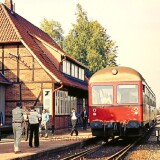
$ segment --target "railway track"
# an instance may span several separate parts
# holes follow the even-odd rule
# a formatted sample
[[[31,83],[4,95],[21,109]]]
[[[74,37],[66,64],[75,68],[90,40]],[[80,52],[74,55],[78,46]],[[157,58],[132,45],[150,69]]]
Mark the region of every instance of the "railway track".
[[[135,147],[138,142],[139,142],[147,136],[148,132],[143,135],[143,136],[132,142],[128,143],[124,146],[119,147],[117,144],[118,144],[119,138],[117,137],[116,139],[112,140],[111,140],[107,143],[100,144],[90,148],[74,154],[60,160],[78,160],[82,159],[85,160],[89,159],[93,159],[94,155],[92,157],[88,155],[96,154],[94,153],[99,151],[100,150],[104,150],[99,153],[97,153],[97,155],[101,155],[105,152],[107,152],[109,153],[105,155],[107,156],[100,157],[96,157],[99,159],[112,160],[117,160],[124,159],[125,155],[134,147]],[[109,144],[112,144],[112,147],[109,146]],[[112,152],[111,154],[112,150],[114,150],[113,153]],[[116,148],[117,146],[118,150]]]
[[[62,159],[60,160],[75,160],[80,159],[86,156],[87,155],[91,154],[96,151],[99,150],[107,144],[112,143],[113,143],[120,137],[118,137],[116,138],[112,140],[111,140],[107,143],[102,142],[101,144],[91,147],[88,149],[86,149],[82,151],[69,156]]]
[[[74,160],[79,159],[83,157],[88,154],[90,154],[99,149],[103,146],[101,145],[97,145],[99,146],[95,146],[91,148],[78,153],[74,155],[72,155],[68,157],[61,159],[62,160]]]
[[[114,160],[112,159],[117,160],[123,159],[121,158],[132,148],[141,140],[141,137],[139,138],[135,141],[133,143],[129,144],[120,150],[116,153],[110,156],[111,157],[106,157],[106,160]]]
[[[108,160],[114,160],[112,159],[117,160],[119,160],[123,158],[124,156],[125,155],[126,155],[129,150],[137,145],[140,141],[144,141],[148,140],[149,137],[153,129],[153,127],[151,127],[149,131],[148,129],[144,134],[131,144],[128,145],[118,152],[107,158],[105,159]]]

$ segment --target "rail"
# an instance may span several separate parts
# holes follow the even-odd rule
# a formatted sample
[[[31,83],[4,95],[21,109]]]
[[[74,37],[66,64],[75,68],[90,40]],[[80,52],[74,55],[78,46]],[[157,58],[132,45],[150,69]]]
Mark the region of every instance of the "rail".
[[[95,146],[91,148],[78,153],[74,155],[72,155],[62,159],[60,160],[74,160],[78,158],[80,158],[90,153],[92,153],[97,150],[101,148],[100,147],[103,145],[97,145],[99,146]]]
[[[85,149],[85,150],[75,154],[69,156],[62,159],[60,160],[74,160],[79,159],[83,157],[96,151],[99,150],[99,149],[107,144],[112,143],[118,139],[120,138],[118,137],[116,137],[116,138],[109,141],[110,142],[105,142],[101,144],[100,144],[88,149]]]
[[[123,159],[123,157],[127,154],[129,150],[135,146],[136,146],[136,144],[146,137],[148,135],[149,131],[147,131],[147,132],[143,134],[144,135],[140,137],[135,141],[134,142],[127,145],[120,150],[116,153],[108,157],[105,157],[106,160],[118,160]],[[69,156],[62,159],[60,160],[71,160],[82,159],[80,158],[87,156],[85,155],[91,154],[100,149],[102,149],[100,148],[110,143],[114,143],[115,142],[120,138],[118,137],[106,143],[104,143],[100,145],[95,146],[89,149],[87,149],[83,151],[79,152]]]
[[[121,150],[113,155],[105,159],[108,160],[114,160],[112,159],[117,160],[121,159],[122,156],[126,154],[129,150],[139,142],[141,138],[140,138],[132,144],[130,144],[125,147]]]
[[[118,152],[114,154],[109,157],[106,158],[106,160],[114,160],[112,159],[117,160],[123,159],[121,158],[125,155],[126,155],[129,150],[135,146],[136,146],[136,144],[146,137],[152,129],[151,127],[150,130],[148,130],[140,137],[135,141],[132,143],[128,145],[122,149]]]

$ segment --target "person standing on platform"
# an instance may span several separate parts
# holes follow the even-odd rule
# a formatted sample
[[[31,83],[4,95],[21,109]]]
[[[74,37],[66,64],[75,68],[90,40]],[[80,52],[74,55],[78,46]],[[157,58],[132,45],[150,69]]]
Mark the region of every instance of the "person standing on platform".
[[[49,121],[49,115],[46,111],[46,109],[43,109],[42,116],[41,124],[40,129],[40,137],[44,136],[43,135],[42,132],[42,128],[44,128],[45,132],[45,138],[49,137],[48,136],[48,125],[47,125]]]
[[[42,116],[35,110],[34,111],[34,107],[31,107],[31,110],[29,115],[28,116],[30,125],[30,129],[29,142],[29,146],[32,147],[33,147],[32,143],[33,139],[33,134],[34,136],[34,145],[36,148],[39,147],[39,123],[38,119]]]
[[[23,114],[26,114],[24,110],[23,111],[22,106],[20,102],[17,102],[16,104],[16,108],[12,110],[12,125],[14,137],[14,150],[15,154],[20,153],[21,153],[20,146],[20,144],[22,136],[22,128],[23,118]]]
[[[78,135],[78,131],[76,125],[78,117],[78,115],[75,110],[76,109],[72,108],[71,117],[71,122],[72,126],[71,135],[72,136],[75,131],[76,135],[77,137]]]
[[[29,140],[28,139],[29,126],[29,122],[28,115],[27,114],[23,114],[24,121],[23,124],[23,133],[25,136],[25,141]],[[24,109],[26,110],[25,106]]]
[[[88,113],[85,107],[84,106],[82,113],[81,114],[83,125],[83,130],[86,130],[87,128],[88,117]]]

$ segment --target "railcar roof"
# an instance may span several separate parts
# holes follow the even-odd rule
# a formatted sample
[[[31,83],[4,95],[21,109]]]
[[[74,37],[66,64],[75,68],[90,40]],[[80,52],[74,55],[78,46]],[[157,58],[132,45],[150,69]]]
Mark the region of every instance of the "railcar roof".
[[[144,79],[141,74],[137,71],[131,68],[127,67],[107,67],[97,72],[90,78],[89,83],[96,82],[111,82],[120,81],[118,82],[123,81],[143,81]]]

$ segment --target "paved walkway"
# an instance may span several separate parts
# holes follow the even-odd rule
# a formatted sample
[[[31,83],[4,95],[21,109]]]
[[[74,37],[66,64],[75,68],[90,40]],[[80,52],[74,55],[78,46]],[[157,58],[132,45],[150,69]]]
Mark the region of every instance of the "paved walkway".
[[[77,136],[70,136],[70,134],[69,132],[65,132],[61,134],[50,135],[48,138],[40,138],[40,147],[38,148],[30,148],[28,143],[30,142],[26,141],[25,142],[22,138],[21,145],[21,149],[22,153],[18,154],[15,154],[13,148],[13,139],[2,139],[0,142],[0,160],[4,160],[19,159],[33,159],[34,155],[37,155],[50,150],[55,150],[62,147],[66,147],[69,145],[75,145],[83,141],[88,138],[92,138],[92,135],[90,129],[89,129],[85,131],[79,131],[79,135]]]
[[[49,137],[47,138],[40,138],[40,147],[38,148],[30,148],[29,146],[29,142],[22,139],[21,144],[21,149],[22,153],[18,154],[15,154],[13,148],[13,139],[2,139],[0,142],[0,160],[36,160],[40,159],[40,157],[50,153],[52,151],[57,151],[61,149],[66,148],[72,145],[73,146],[79,145],[82,142],[89,138],[93,138],[92,134],[90,129],[86,130],[87,131],[80,130],[78,136],[70,136],[70,132],[68,131],[63,132],[55,133],[55,135],[49,135]],[[159,143],[157,142],[157,138],[154,133],[150,138],[149,141],[149,146],[151,145],[156,147],[156,149],[154,149],[154,157],[159,157],[158,159],[156,158],[155,160],[158,160],[160,157],[159,151],[159,147],[160,141]],[[156,126],[155,130],[160,130],[160,124]],[[149,151],[150,151],[151,146],[146,150]]]

